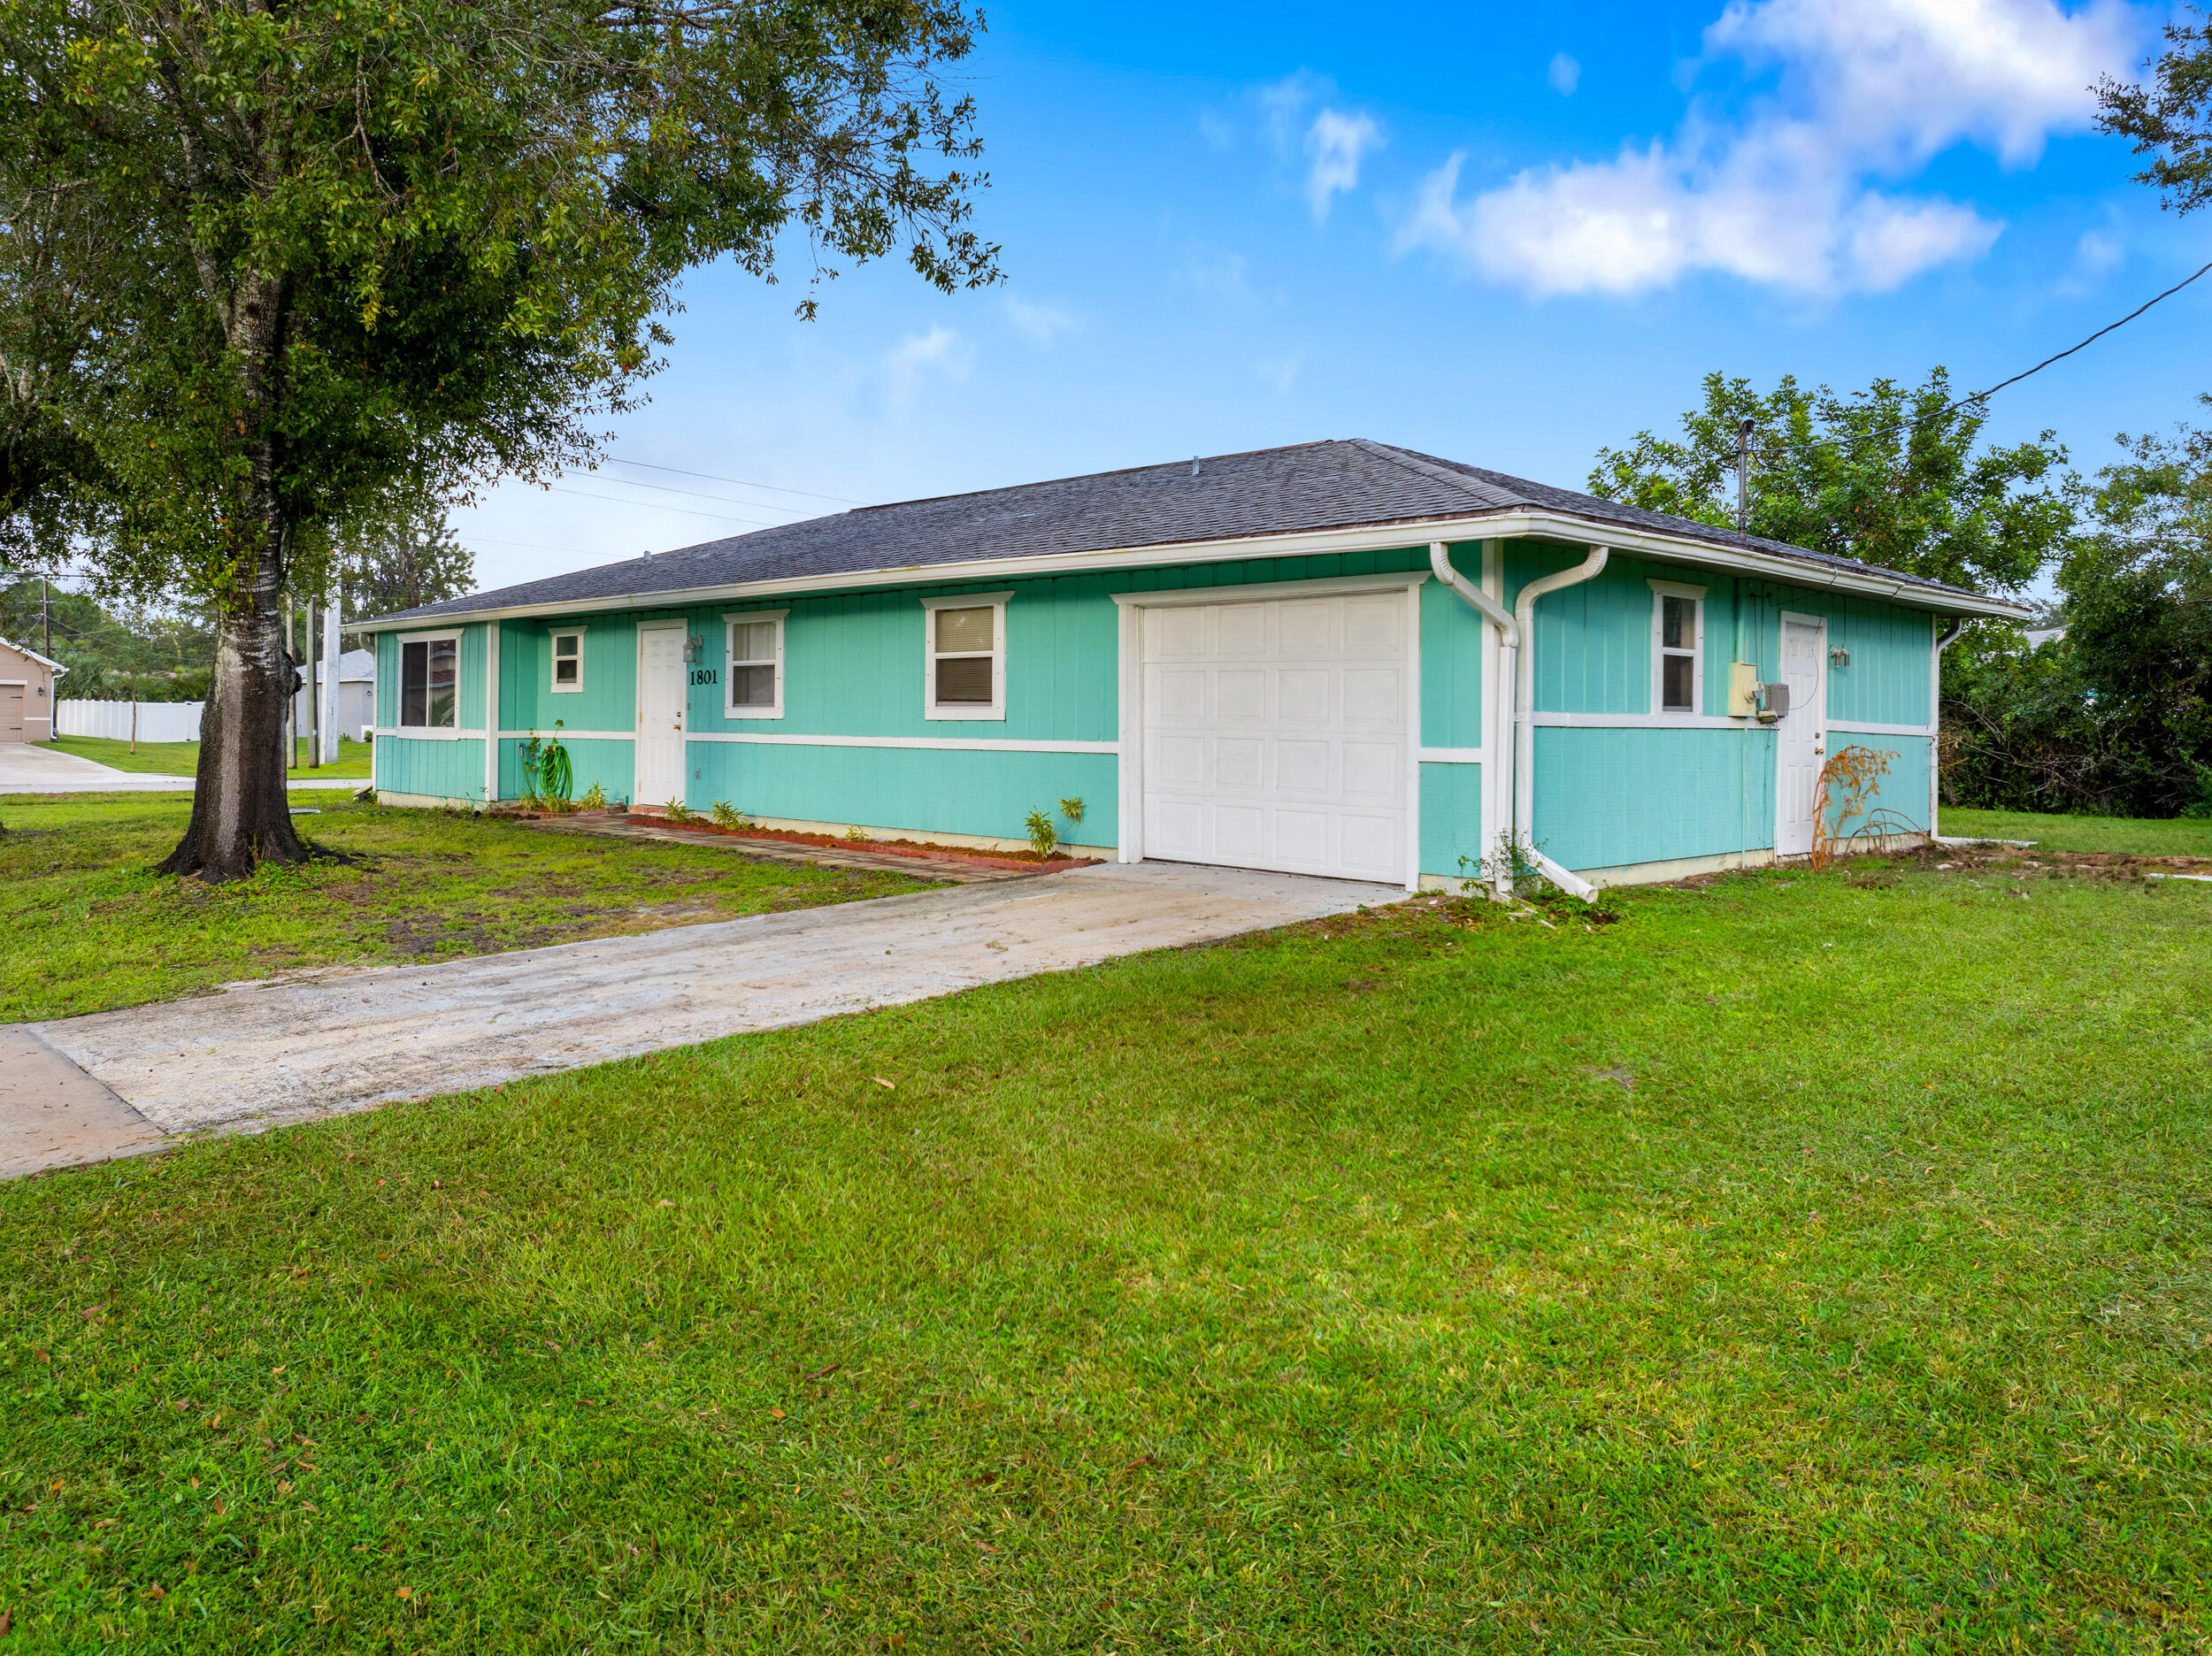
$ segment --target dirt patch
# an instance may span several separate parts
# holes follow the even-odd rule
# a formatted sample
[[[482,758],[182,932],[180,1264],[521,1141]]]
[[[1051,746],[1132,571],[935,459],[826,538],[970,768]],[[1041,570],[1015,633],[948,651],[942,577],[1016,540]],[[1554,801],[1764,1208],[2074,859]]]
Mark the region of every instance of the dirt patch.
[[[1881,859],[1898,867],[1924,871],[1984,872],[2014,878],[2035,875],[2138,882],[2153,875],[2212,875],[2212,859],[2176,856],[2147,856],[2115,853],[2078,853],[1991,844],[1955,846],[1932,845]]]

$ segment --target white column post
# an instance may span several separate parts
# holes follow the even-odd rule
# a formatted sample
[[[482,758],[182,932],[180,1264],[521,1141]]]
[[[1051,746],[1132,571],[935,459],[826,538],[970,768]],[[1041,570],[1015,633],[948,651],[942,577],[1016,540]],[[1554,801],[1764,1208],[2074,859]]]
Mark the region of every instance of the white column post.
[[[497,803],[499,797],[500,712],[499,699],[499,652],[501,623],[496,618],[487,623],[485,705],[484,798],[488,806]]]
[[[323,763],[335,763],[339,756],[339,660],[341,653],[341,617],[338,599],[334,593],[324,604],[323,671],[320,690],[320,723]]]

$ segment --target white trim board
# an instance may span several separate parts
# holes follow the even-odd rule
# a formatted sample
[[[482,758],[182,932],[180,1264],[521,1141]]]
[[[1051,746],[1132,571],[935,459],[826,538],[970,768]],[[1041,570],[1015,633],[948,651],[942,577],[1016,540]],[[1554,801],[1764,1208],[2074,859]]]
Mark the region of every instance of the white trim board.
[[[1824,727],[1831,732],[1851,734],[1885,735],[1909,738],[1931,739],[1938,733],[1933,726],[1838,721],[1831,719]]]
[[[373,733],[378,740],[481,740],[487,736],[484,727],[431,727],[422,726],[392,727],[371,726]]]
[[[2028,618],[2026,606],[1979,595],[1936,593],[1868,571],[1847,571],[1554,511],[1519,510],[1379,525],[1039,556],[979,559],[933,564],[912,564],[826,575],[652,591],[595,599],[482,608],[435,617],[363,623],[354,631],[382,632],[436,623],[471,625],[495,618],[557,617],[618,611],[701,607],[764,598],[888,586],[941,586],[1071,573],[1351,552],[1416,549],[1434,540],[1467,543],[1495,538],[1606,545],[1616,553],[1691,567],[1752,575],[1808,589],[1847,592],[1941,614]],[[1133,594],[1139,601],[1166,594]]]
[[[1122,745],[1117,741],[1007,739],[818,735],[743,732],[686,733],[688,741],[761,745],[867,748],[1090,754],[1119,754]]]
[[[1694,730],[1734,730],[1758,726],[1755,718],[1674,713],[1607,713],[1538,712],[1531,717],[1536,726],[1556,728],[1651,728]]]
[[[1225,604],[1247,602],[1259,602],[1301,597],[1327,597],[1419,586],[1432,578],[1429,571],[1425,571],[1359,577],[1325,577],[1310,579],[1201,587],[1174,588],[1109,594],[1118,606],[1148,608]]]
[[[1415,751],[1417,763],[1480,764],[1486,763],[1484,748],[1417,748]]]
[[[542,740],[549,740],[563,741],[576,740],[634,741],[636,733],[633,731],[617,732],[542,728],[535,730],[501,730],[498,733],[498,740],[526,740],[534,736]]]

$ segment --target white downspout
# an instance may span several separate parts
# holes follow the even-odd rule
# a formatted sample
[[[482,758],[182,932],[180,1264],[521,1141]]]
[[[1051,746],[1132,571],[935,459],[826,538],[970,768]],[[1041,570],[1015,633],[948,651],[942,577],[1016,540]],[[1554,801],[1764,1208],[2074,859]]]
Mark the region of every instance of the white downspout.
[[[1939,790],[1938,748],[1940,721],[1940,658],[1944,651],[1962,635],[1969,618],[1962,616],[1955,619],[1948,632],[1938,637],[1932,656],[1930,739],[1930,783],[1927,832],[1932,845],[1938,832],[1938,815]]]
[[[1513,683],[1522,632],[1512,614],[1481,588],[1457,571],[1450,563],[1448,547],[1442,540],[1430,543],[1431,571],[1437,579],[1489,620],[1498,629],[1500,649],[1499,686]],[[1501,743],[1502,751],[1487,755],[1488,761],[1501,769],[1502,776],[1494,785],[1494,797],[1503,802],[1506,838],[1514,840],[1513,742]],[[1501,897],[1510,896],[1510,870],[1502,868],[1493,872],[1493,890]]]
[[[1609,548],[1593,547],[1582,564],[1531,581],[1521,589],[1512,615],[1451,568],[1444,542],[1432,542],[1432,571],[1440,581],[1499,626],[1502,649],[1500,679],[1512,682],[1514,700],[1513,730],[1502,791],[1510,803],[1508,835],[1551,882],[1586,901],[1595,900],[1596,888],[1541,854],[1532,843],[1533,791],[1533,667],[1532,625],[1535,602],[1553,592],[1584,582],[1598,575],[1608,564]]]
[[[1575,567],[1540,578],[1522,586],[1514,610],[1525,647],[1517,653],[1515,690],[1514,772],[1516,832],[1527,855],[1554,885],[1587,901],[1595,901],[1596,888],[1542,855],[1532,844],[1533,803],[1533,613],[1536,602],[1550,593],[1590,580],[1605,568],[1610,553],[1605,546],[1593,546],[1584,562]]]

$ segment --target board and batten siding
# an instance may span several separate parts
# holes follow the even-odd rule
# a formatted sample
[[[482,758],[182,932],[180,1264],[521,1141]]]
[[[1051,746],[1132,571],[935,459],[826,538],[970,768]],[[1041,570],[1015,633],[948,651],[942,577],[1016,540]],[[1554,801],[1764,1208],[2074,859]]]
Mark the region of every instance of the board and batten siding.
[[[1756,663],[1762,680],[1778,678],[1782,612],[1824,617],[1830,647],[1850,652],[1847,666],[1824,665],[1831,751],[1852,742],[1890,755],[1890,772],[1870,799],[1919,830],[1927,828],[1932,739],[1921,734],[1853,734],[1850,723],[1926,727],[1932,723],[1930,661],[1936,622],[1929,614],[1856,596],[1631,557],[1615,557],[1595,579],[1542,598],[1535,614],[1534,709],[1540,714],[1647,718],[1653,714],[1653,579],[1704,587],[1701,718],[1726,717],[1729,666],[1736,659]],[[1589,871],[1684,859],[1770,853],[1774,833],[1775,732],[1741,721],[1725,727],[1689,723],[1540,725],[1535,733],[1534,840],[1566,867]],[[1529,580],[1580,562],[1577,549],[1511,541],[1504,561],[1509,603]]]
[[[1026,814],[1074,796],[1085,801],[1081,824],[1058,824],[1071,844],[1112,848],[1120,818],[1116,753],[981,751],[961,744],[999,741],[1113,744],[1120,741],[1119,615],[1114,594],[1155,591],[1218,591],[1228,600],[1243,586],[1426,571],[1425,549],[1254,560],[1226,564],[917,586],[693,610],[688,617],[711,664],[724,660],[724,617],[753,610],[786,610],[784,717],[772,720],[726,717],[721,683],[692,686],[688,729],[694,736],[767,736],[770,741],[695,740],[687,745],[687,805],[697,809],[721,799],[754,816],[1019,840]],[[1005,719],[936,722],[925,717],[925,598],[1007,591]],[[1436,713],[1471,747],[1480,741],[1479,632],[1447,610],[1424,602],[1423,653],[1454,685]],[[944,742],[944,748],[806,744],[806,736]],[[1455,652],[1472,647],[1475,665],[1456,663]]]
[[[401,633],[382,632],[376,635],[375,739],[372,757],[372,785],[380,793],[430,798],[479,801],[484,795],[485,680],[488,626],[480,623],[444,627],[428,625],[410,631],[449,631],[460,633],[455,730],[434,736],[397,733]]]
[[[611,800],[629,800],[633,786],[639,625],[680,619],[702,642],[687,711],[686,803],[698,810],[723,800],[757,816],[1018,840],[1027,812],[1081,797],[1082,824],[1060,824],[1071,843],[1110,848],[1118,832],[1119,593],[1209,591],[1230,601],[1246,586],[1428,572],[1425,546],[1396,550],[964,583],[499,623],[500,794],[520,795],[520,732],[557,734],[569,749],[579,794],[598,784]],[[1561,863],[1586,870],[1770,851],[1773,841],[1775,732],[1724,717],[1730,662],[1754,661],[1763,678],[1778,678],[1781,613],[1822,616],[1848,664],[1826,668],[1832,745],[1855,741],[1891,755],[1878,803],[1916,827],[1926,826],[1932,617],[1873,600],[1624,556],[1593,580],[1544,598],[1533,625],[1537,713],[1593,720],[1537,730],[1535,838]],[[1432,580],[1420,591],[1420,747],[1419,870],[1449,878],[1470,871],[1498,826],[1483,819],[1487,623]],[[1003,593],[1008,600],[1004,720],[933,721],[925,717],[925,598]],[[1703,703],[1696,721],[1652,724],[1653,579],[1704,587]],[[726,617],[756,609],[786,611],[783,717],[733,719],[725,713]],[[382,737],[378,785],[395,793],[474,801],[483,794],[481,749],[472,739]],[[1578,563],[1579,549],[1516,541],[1502,550],[1507,603],[1530,578]],[[481,732],[487,625],[464,626],[459,726]],[[572,625],[584,632],[582,691],[553,693],[551,635]],[[396,717],[398,634],[379,637],[378,726],[389,731]],[[1479,579],[1483,548],[1471,542],[1451,548],[1458,569]],[[1893,727],[1855,735],[1853,723]]]
[[[526,792],[520,752],[528,732],[558,739],[570,755],[576,796],[598,786],[610,801],[628,801],[634,785],[636,617],[628,613],[547,619],[511,620],[501,622],[499,797],[514,800]],[[552,634],[571,629],[582,631],[582,688],[557,694],[551,688]]]

